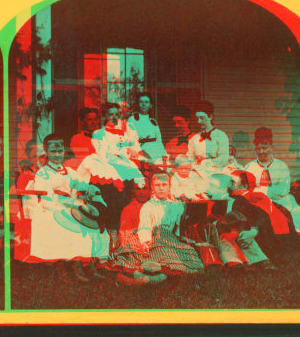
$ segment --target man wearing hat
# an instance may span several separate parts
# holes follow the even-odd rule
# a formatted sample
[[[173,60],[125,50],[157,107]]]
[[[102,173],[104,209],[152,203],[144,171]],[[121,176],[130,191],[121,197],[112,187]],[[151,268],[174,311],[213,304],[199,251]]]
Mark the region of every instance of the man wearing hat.
[[[245,168],[246,171],[252,173],[256,179],[256,186],[255,191],[264,193],[266,195],[275,202],[287,208],[291,213],[297,231],[300,231],[300,208],[295,199],[294,196],[289,193],[290,189],[290,172],[288,166],[282,161],[274,157],[273,150],[273,136],[271,128],[261,127],[255,131],[255,137],[254,142],[257,159],[250,162]]]

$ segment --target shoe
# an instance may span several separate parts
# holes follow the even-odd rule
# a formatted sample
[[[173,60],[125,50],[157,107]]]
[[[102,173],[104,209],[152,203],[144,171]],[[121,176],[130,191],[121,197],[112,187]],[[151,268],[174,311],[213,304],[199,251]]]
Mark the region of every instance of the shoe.
[[[149,279],[149,284],[155,284],[164,282],[167,278],[167,275],[162,273],[155,275],[147,275]]]
[[[142,263],[140,267],[140,272],[149,277],[149,283],[151,284],[155,284],[160,283],[166,280],[167,279],[167,275],[163,273],[162,272],[162,267],[160,264],[153,261],[147,261],[149,262]]]
[[[133,285],[138,286],[148,284],[150,283],[150,278],[149,276],[142,273],[137,270],[132,271],[134,270],[129,271],[128,268],[117,274],[116,279],[119,282],[128,285]]]

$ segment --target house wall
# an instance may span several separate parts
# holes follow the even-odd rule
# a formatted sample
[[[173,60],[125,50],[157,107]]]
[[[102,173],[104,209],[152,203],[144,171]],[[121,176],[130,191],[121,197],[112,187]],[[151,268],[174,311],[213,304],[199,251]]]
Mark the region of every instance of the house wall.
[[[193,111],[197,110],[197,99],[203,98],[212,102],[215,108],[215,126],[226,132],[231,142],[234,133],[241,130],[249,134],[250,142],[250,149],[254,150],[253,142],[255,130],[259,127],[264,126],[269,127],[273,130],[274,150],[276,157],[285,161],[289,166],[294,177],[299,176],[299,164],[297,160],[297,154],[289,150],[293,141],[299,138],[299,125],[300,121],[298,116],[299,110],[297,103],[299,96],[299,61],[290,57],[290,51],[287,49],[281,52],[275,50],[271,58],[267,55],[260,55],[256,59],[238,58],[218,60],[204,59],[201,67],[194,67],[199,74],[189,81],[189,88],[178,92],[179,103],[188,105]],[[196,121],[192,117],[191,128],[197,132]],[[192,72],[192,67],[190,63],[184,67]],[[253,151],[249,159],[253,159],[255,155]],[[180,75],[185,72],[179,67]],[[180,81],[179,86],[184,82]]]
[[[78,0],[72,0],[72,7],[67,0],[53,5],[51,19],[52,37],[55,47],[52,62],[52,84],[53,94],[57,93],[57,106],[54,115],[54,130],[63,133],[69,138],[78,131],[78,108],[82,99],[80,66],[79,52],[90,51],[108,47],[131,47],[144,49],[146,57],[146,82],[156,99],[156,114],[162,133],[164,144],[176,135],[172,121],[173,112],[172,108],[177,104],[186,104],[193,110],[197,109],[197,102],[202,99],[211,100],[215,107],[215,125],[225,131],[231,140],[234,133],[239,130],[248,131],[252,145],[254,129],[263,125],[272,127],[274,134],[275,150],[278,157],[287,161],[294,175],[297,169],[296,153],[289,151],[291,143],[299,138],[299,128],[297,104],[299,69],[299,47],[295,38],[286,26],[274,16],[262,8],[247,1],[238,1],[234,0],[209,2],[205,1],[153,1],[142,4],[138,1],[132,0],[128,3],[118,0],[95,7],[84,5]],[[192,130],[197,131],[196,120],[192,120]]]

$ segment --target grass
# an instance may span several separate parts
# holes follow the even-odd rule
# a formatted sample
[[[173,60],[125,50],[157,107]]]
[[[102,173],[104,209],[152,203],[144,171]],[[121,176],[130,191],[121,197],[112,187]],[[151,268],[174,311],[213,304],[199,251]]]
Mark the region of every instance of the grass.
[[[60,271],[55,265],[50,266],[42,264],[30,265],[23,264],[12,260],[12,309],[296,309],[300,308],[300,277],[299,262],[292,260],[282,266],[280,271],[230,271],[225,270],[208,272],[203,275],[186,275],[169,277],[164,283],[137,287],[132,287],[116,283],[112,278],[101,282],[95,280],[85,283],[74,278],[70,278],[70,285],[63,282]]]

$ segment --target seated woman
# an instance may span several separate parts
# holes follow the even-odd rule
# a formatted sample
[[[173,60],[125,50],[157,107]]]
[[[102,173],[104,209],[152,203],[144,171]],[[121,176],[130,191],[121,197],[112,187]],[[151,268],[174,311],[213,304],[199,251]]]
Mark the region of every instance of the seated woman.
[[[36,172],[33,184],[33,189],[41,195],[39,200],[35,199],[35,207],[32,216],[31,249],[30,252],[31,256],[38,258],[42,261],[69,260],[74,259],[91,258],[91,256],[98,256],[98,250],[94,247],[96,236],[100,232],[77,224],[73,227],[73,223],[64,218],[60,221],[62,214],[66,213],[66,210],[76,206],[77,198],[77,191],[85,191],[92,198],[99,189],[80,180],[78,174],[73,170],[63,165],[65,149],[63,136],[56,134],[50,134],[44,140],[44,147],[48,160],[46,165]],[[72,227],[68,227],[71,222]]]
[[[118,174],[122,181],[129,180],[136,178],[141,178],[142,176],[137,166],[132,159],[137,159],[141,153],[141,150],[138,141],[138,137],[136,131],[130,127],[126,120],[120,118],[119,106],[114,103],[106,103],[106,123],[105,127],[93,133],[92,142],[98,156],[104,162],[110,165]],[[108,170],[104,176],[110,178],[110,173]]]
[[[137,178],[143,178],[143,176],[134,160],[138,158],[140,153],[140,149],[136,132],[130,128],[126,121],[120,119],[120,115],[117,104],[111,103],[106,103],[106,116],[107,122],[104,128],[98,130],[93,134],[92,143],[97,153],[87,156],[81,163],[77,171],[86,181],[96,185],[100,188],[105,201],[108,207],[108,213],[110,213],[110,223],[106,225],[118,230],[120,226],[120,215],[123,208],[129,203],[132,181]]]
[[[214,111],[214,107],[212,103],[208,101],[201,101],[198,108],[195,112],[195,116],[199,125],[200,131],[189,140],[188,147],[188,155],[194,164],[194,168],[201,173],[204,171],[210,174],[215,172],[219,172],[228,165],[229,153],[229,142],[227,134],[213,126]]]
[[[170,199],[170,176],[166,173],[154,173],[151,180],[151,190],[153,195],[151,199],[143,205],[140,211],[140,219],[138,231],[127,246],[121,248],[115,253],[116,263],[129,268],[139,268],[143,263],[151,261],[157,263],[163,267],[166,272],[170,271],[188,273],[195,273],[203,271],[203,265],[196,252],[192,247],[179,241],[179,230],[181,218],[183,211],[183,204],[175,202]]]

